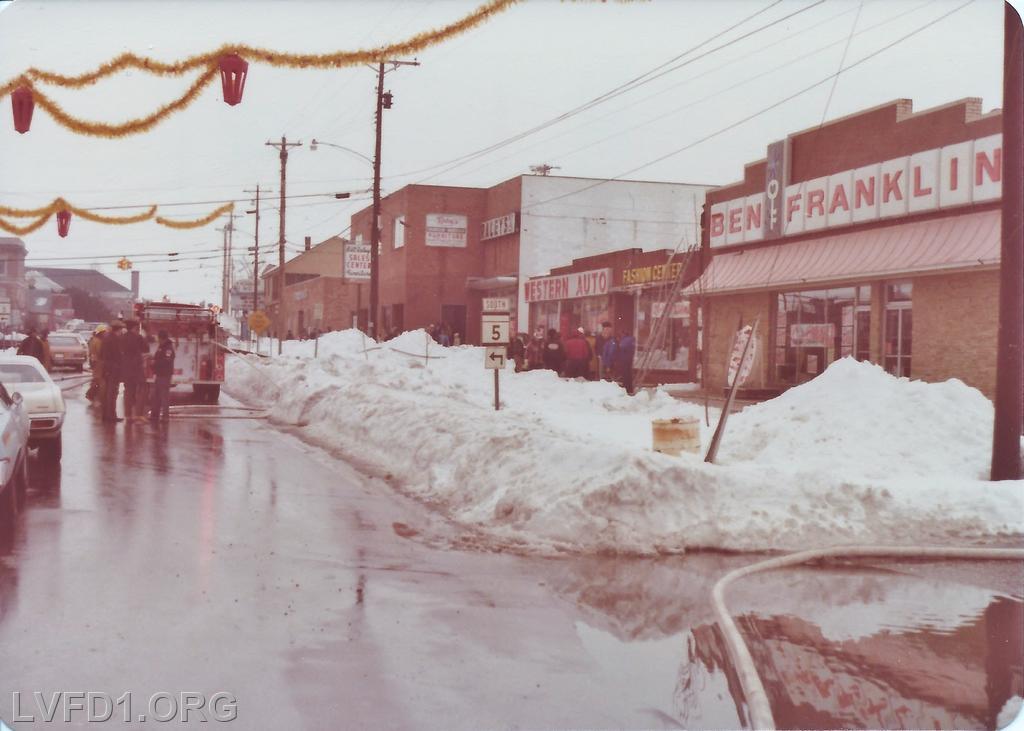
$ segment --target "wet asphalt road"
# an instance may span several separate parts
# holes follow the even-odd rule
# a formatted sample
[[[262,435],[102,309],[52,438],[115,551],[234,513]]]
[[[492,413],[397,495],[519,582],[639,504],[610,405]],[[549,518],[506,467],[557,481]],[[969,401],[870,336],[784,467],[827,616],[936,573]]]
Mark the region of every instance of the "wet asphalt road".
[[[21,691],[20,714],[41,715],[33,693],[100,692],[115,698],[132,691],[131,725],[123,723],[124,703],[116,709],[110,726],[150,728],[167,724],[137,722],[152,694],[189,692],[234,694],[238,721],[214,726],[262,729],[553,727],[676,727],[671,701],[683,650],[679,638],[654,628],[690,601],[705,610],[708,582],[670,593],[637,608],[637,563],[581,559],[567,562],[455,549],[466,537],[419,505],[259,420],[176,417],[168,425],[103,425],[77,389],[69,392],[63,466],[55,470],[35,461],[21,515],[5,521],[0,546],[0,717],[11,722],[14,691]],[[738,561],[708,557],[710,577]],[[97,727],[75,709],[69,727]]]
[[[0,517],[0,719],[10,722],[16,711],[40,719],[57,692],[92,692],[123,699],[104,728],[168,728],[140,714],[170,715],[169,700],[147,707],[156,693],[176,698],[175,727],[265,729],[740,728],[745,722],[734,675],[715,630],[709,599],[713,582],[728,570],[758,557],[707,554],[651,559],[596,557],[538,558],[495,553],[427,508],[261,420],[247,419],[229,398],[217,412],[184,406],[184,394],[174,394],[180,409],[169,424],[104,425],[82,399],[82,389],[71,389],[62,467],[55,469],[34,461],[20,514]],[[756,612],[746,620],[779,708],[782,727],[890,724],[879,704],[907,696],[906,680],[931,677],[922,665],[940,663],[956,678],[975,677],[968,701],[942,709],[950,690],[938,683],[913,691],[911,724],[982,727],[1012,689],[1002,680],[1022,677],[1018,661],[992,662],[1013,635],[1000,627],[1021,624],[1021,567],[888,566],[883,573],[830,571],[745,582],[730,592],[733,611]],[[182,723],[181,693],[228,694],[238,704],[234,722],[216,724],[208,707]],[[963,626],[935,639],[932,607],[980,591],[981,598],[962,610]],[[828,642],[806,620],[820,614],[839,617],[841,632],[866,640]],[[828,691],[829,676],[863,698],[862,721],[848,721],[851,703]],[[84,713],[58,706],[56,728],[97,728]],[[894,612],[907,618],[907,627],[887,624]],[[991,608],[987,590],[1003,595]]]

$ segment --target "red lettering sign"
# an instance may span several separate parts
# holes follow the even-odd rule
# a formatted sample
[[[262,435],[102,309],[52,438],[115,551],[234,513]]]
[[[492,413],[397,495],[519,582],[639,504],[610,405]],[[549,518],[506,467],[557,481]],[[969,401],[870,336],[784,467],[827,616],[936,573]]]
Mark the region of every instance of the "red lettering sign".
[[[958,165],[959,159],[953,156],[950,160],[950,190],[954,191],[958,189]]]
[[[916,197],[926,196],[931,194],[933,190],[931,187],[926,188],[922,188],[921,179],[921,166],[914,166],[913,191],[913,196]]]
[[[814,210],[817,209],[819,215],[825,215],[824,204],[825,191],[822,189],[814,189],[807,192],[807,208],[805,214],[808,219],[814,215]]]
[[[762,203],[759,202],[755,205],[746,205],[746,230],[751,231],[755,231],[761,229],[762,225]]]
[[[711,236],[716,237],[721,236],[724,232],[724,215],[721,213],[716,213],[711,215]]]
[[[741,233],[741,224],[742,208],[735,208],[728,211],[729,227],[729,233]]]
[[[900,180],[903,170],[898,170],[894,174],[886,173],[883,174],[883,180],[882,203],[888,202],[891,198],[897,200],[903,200],[903,195],[900,186]]]
[[[792,221],[793,215],[801,209],[799,204],[802,196],[799,194],[787,197],[786,201],[787,219],[787,223]]]
[[[865,185],[865,181],[860,179],[856,180],[855,187],[855,208],[861,208],[863,203],[871,206],[875,206],[875,188],[876,178],[873,176],[867,179],[867,185]]]
[[[850,208],[844,185],[838,184],[835,188],[829,210],[829,214],[833,213],[840,207],[848,212]]]
[[[982,151],[976,153],[975,168],[975,184],[980,186],[983,182],[983,174],[987,174],[990,181],[995,182],[1001,181],[1002,154],[1002,148],[996,148],[993,152],[994,160],[990,160],[986,153]]]

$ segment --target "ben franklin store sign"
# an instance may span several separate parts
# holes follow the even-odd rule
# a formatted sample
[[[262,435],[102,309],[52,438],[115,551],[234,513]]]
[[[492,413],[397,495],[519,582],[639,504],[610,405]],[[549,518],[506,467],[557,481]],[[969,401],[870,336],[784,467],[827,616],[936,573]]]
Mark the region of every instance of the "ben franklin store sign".
[[[1002,134],[986,137],[938,148],[795,184],[785,186],[784,143],[776,143],[768,148],[766,192],[711,205],[710,223],[710,246],[726,246],[794,235],[817,230],[996,200],[1001,196],[1002,168]]]
[[[605,295],[609,292],[611,276],[611,270],[606,268],[597,270],[567,274],[536,279],[532,279],[524,283],[525,299],[528,303]]]

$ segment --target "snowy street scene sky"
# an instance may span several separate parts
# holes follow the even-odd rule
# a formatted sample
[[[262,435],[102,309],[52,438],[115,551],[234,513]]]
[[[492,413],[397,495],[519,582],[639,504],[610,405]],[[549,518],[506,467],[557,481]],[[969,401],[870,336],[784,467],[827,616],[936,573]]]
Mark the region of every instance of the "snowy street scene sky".
[[[995,0],[756,0],[660,0],[618,3],[533,1],[516,4],[477,28],[418,55],[419,67],[403,67],[385,77],[395,105],[385,113],[382,161],[384,194],[411,183],[488,186],[548,163],[559,175],[723,184],[742,178],[743,164],[762,158],[768,143],[805,128],[898,98],[911,98],[917,110],[969,96],[982,97],[985,111],[1001,106],[1002,3]],[[257,184],[270,191],[261,222],[263,244],[277,242],[278,153],[264,143],[284,136],[304,143],[289,156],[288,195],[352,193],[346,202],[328,196],[290,199],[286,209],[289,253],[299,251],[307,234],[316,242],[346,230],[352,212],[370,204],[375,72],[366,66],[328,70],[280,69],[252,62],[242,104],[232,108],[222,102],[219,84],[208,87],[196,102],[147,133],[114,140],[73,135],[37,109],[30,134],[18,135],[8,121],[0,126],[0,204],[26,208],[46,205],[58,195],[81,207],[195,203],[160,210],[165,215],[197,219],[223,200],[245,199]],[[29,67],[80,74],[128,50],[170,62],[232,41],[282,51],[324,52],[380,46],[451,22],[471,12],[475,3],[447,0],[302,0],[284,3],[236,1],[17,0],[0,3],[0,77],[6,81]],[[75,220],[73,237],[61,240],[52,224],[26,237],[30,265],[93,266],[127,282],[113,264],[121,254],[135,258],[144,296],[215,300],[219,296],[221,232],[225,220],[198,230],[178,231],[149,223],[114,227]],[[146,114],[179,95],[194,79],[125,72],[83,90],[47,89],[65,109],[90,120],[116,122]],[[235,254],[239,277],[247,271],[241,253],[252,244],[253,215],[236,221]],[[308,148],[313,137],[351,149],[355,154],[328,147]],[[168,264],[166,253],[179,252],[181,264]]]

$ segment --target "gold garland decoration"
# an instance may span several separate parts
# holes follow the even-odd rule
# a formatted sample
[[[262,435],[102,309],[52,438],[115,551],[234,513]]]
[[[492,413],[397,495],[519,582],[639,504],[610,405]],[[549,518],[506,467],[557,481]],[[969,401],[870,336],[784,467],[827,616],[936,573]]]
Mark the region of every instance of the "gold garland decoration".
[[[156,222],[167,227],[177,229],[189,229],[202,227],[210,223],[220,216],[234,210],[234,203],[230,203],[221,206],[202,218],[188,221],[176,221],[157,216]]]
[[[56,198],[52,203],[44,207],[33,209],[22,209],[0,206],[0,229],[15,235],[27,235],[42,227],[53,215],[62,210],[66,210],[86,220],[109,225],[124,225],[152,220],[161,225],[176,229],[185,229],[198,228],[209,224],[219,216],[234,210],[234,203],[228,203],[220,206],[207,215],[197,219],[182,221],[173,220],[156,215],[157,205],[152,205],[142,213],[126,216],[107,216],[74,206],[61,198]],[[4,218],[36,218],[31,223],[20,226]]]
[[[285,53],[246,45],[226,44],[216,50],[169,63],[131,53],[124,53],[94,70],[77,76],[69,76],[32,67],[0,87],[0,100],[22,85],[31,89],[35,101],[59,123],[77,133],[101,137],[114,138],[149,130],[168,116],[189,106],[198,96],[200,91],[213,81],[219,72],[219,62],[222,56],[232,54],[277,67],[302,68],[340,68],[366,63],[378,63],[389,56],[413,54],[469,31],[521,0],[490,0],[468,15],[446,26],[422,32],[405,40],[375,49],[337,52],[322,54],[301,54]],[[55,101],[38,90],[33,82],[37,81],[67,88],[83,88],[107,77],[129,69],[138,69],[157,75],[181,75],[200,68],[207,69],[183,95],[149,115],[119,124],[96,123],[74,117],[62,109]]]

